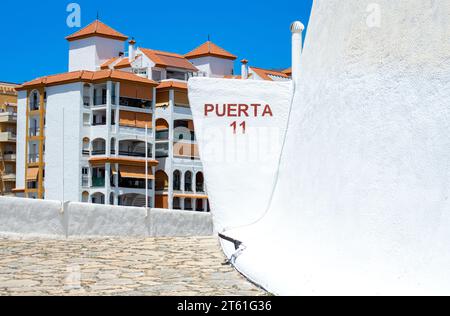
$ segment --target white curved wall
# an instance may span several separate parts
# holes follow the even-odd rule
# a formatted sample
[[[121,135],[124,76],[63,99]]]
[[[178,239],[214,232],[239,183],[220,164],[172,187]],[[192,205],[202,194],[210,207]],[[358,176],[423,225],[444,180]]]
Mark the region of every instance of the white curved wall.
[[[373,20],[377,10],[367,10],[371,0],[315,0],[302,60],[302,68],[280,167],[280,174],[269,212],[255,225],[225,232],[245,243],[246,249],[236,260],[236,267],[259,284],[277,294],[338,294],[349,295],[450,294],[450,110],[450,41],[450,3],[446,1],[398,1],[378,0],[380,27]],[[208,185],[212,204],[222,194],[229,194],[225,189],[228,184],[212,179],[205,163],[207,182],[215,182],[216,186]],[[212,99],[207,88],[196,91],[191,103],[194,108],[201,108],[203,101]],[[243,83],[228,93],[255,93]],[[237,216],[234,210],[219,208],[217,217]],[[230,256],[233,249],[224,241],[225,250]],[[253,179],[258,182],[266,176],[262,174]],[[253,199],[256,195],[251,192],[246,199]]]

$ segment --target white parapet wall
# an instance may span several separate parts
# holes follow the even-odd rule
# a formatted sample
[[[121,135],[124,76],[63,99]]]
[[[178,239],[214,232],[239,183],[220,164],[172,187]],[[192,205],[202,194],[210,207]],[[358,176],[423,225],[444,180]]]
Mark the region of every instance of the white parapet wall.
[[[73,237],[172,237],[209,236],[214,233],[211,213],[204,213],[157,209],[152,209],[148,212],[143,208],[100,205],[68,202],[64,204],[58,201],[49,201],[14,198],[0,197],[0,234],[18,234],[40,236]]]

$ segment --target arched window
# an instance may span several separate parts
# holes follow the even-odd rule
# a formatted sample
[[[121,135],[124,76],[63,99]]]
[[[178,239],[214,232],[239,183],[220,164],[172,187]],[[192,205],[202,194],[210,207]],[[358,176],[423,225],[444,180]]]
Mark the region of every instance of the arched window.
[[[156,122],[156,140],[168,140],[169,138],[169,125],[167,121],[163,119],[157,119]]]
[[[39,110],[40,106],[40,95],[38,91],[37,90],[33,90],[30,95],[29,99],[29,103],[30,111],[34,111]]]
[[[89,201],[89,193],[87,192],[83,192],[82,195],[82,203],[88,203]]]
[[[100,138],[96,139],[92,142],[92,155],[105,155],[106,153],[106,142],[104,139]]]
[[[158,170],[155,175],[155,190],[158,191],[164,191],[168,189],[168,177],[166,173],[162,170]]]
[[[192,186],[192,172],[188,171],[185,174],[185,191],[191,192],[193,191]]]
[[[196,192],[204,192],[204,177],[202,172],[198,172],[196,175]]]
[[[92,195],[92,203],[95,204],[105,204],[105,195],[101,193],[96,193]]]
[[[182,190],[181,189],[181,172],[179,170],[175,170],[174,172],[173,179],[173,190],[178,191]]]

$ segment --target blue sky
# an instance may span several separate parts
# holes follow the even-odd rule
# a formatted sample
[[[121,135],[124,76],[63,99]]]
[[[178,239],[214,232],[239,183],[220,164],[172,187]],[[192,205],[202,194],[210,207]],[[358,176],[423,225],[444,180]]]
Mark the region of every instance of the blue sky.
[[[66,25],[67,12],[66,8],[69,3],[76,2],[81,6],[81,19],[82,27],[95,20],[98,11],[102,21],[119,31],[137,40],[138,46],[175,52],[184,54],[206,41],[209,33],[212,41],[239,57],[249,59],[250,65],[266,68],[287,68],[290,64],[291,53],[289,25],[294,20],[300,19],[306,26],[309,18],[312,0],[242,1],[233,0],[221,1],[187,0],[151,1],[135,0],[131,1],[99,0],[45,1],[22,1],[2,0],[1,6],[2,12],[0,28],[5,35],[0,44],[3,62],[0,71],[0,81],[4,81],[21,83],[38,77],[67,71],[68,45],[64,37],[80,29],[70,28]],[[240,65],[236,62],[236,71],[239,72]]]

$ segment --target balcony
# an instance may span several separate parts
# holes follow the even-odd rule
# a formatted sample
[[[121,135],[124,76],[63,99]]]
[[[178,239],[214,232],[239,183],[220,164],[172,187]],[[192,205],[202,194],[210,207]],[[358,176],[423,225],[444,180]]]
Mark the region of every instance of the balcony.
[[[89,177],[87,176],[83,176],[82,179],[82,187],[84,188],[88,188],[89,186]]]
[[[0,123],[16,123],[17,121],[17,113],[3,112],[1,113],[0,114]]]
[[[167,130],[163,130],[165,131],[156,131],[156,141],[161,141],[168,140],[169,138],[169,131]]]
[[[38,163],[40,159],[39,160],[39,155],[40,154],[32,153],[28,155],[28,162],[31,163]]]
[[[10,173],[6,172],[3,176],[4,177],[2,177],[4,181],[15,181],[16,179],[16,174],[14,173]]]
[[[40,128],[38,127],[32,127],[30,128],[29,129],[29,135],[30,137],[34,137],[39,136],[40,132]]]
[[[143,109],[151,109],[152,107],[152,101],[150,101],[139,99],[134,99],[122,97],[120,97],[119,101],[119,105],[121,106],[134,108]]]
[[[100,149],[96,150],[92,150],[91,155],[94,156],[106,155],[106,149]]]
[[[119,156],[134,157],[144,158],[146,157],[145,152],[121,151],[119,151]],[[147,157],[152,157],[152,153],[149,149]]]
[[[105,178],[99,178],[93,177],[92,180],[92,187],[96,187],[97,188],[101,187],[105,187]]]
[[[90,97],[88,96],[84,96],[83,99],[83,104],[85,107],[89,107],[90,105]]]
[[[93,104],[95,106],[106,106],[107,102],[107,97],[105,96],[101,96],[103,97],[96,97],[92,100],[94,101]]]
[[[11,152],[7,152],[9,153],[4,153],[3,158],[6,161],[16,161],[16,154]]]
[[[12,132],[0,132],[0,142],[15,142],[16,140],[16,133]]]
[[[198,185],[197,183],[196,188],[196,192],[201,193],[205,193],[204,186],[202,185]]]

